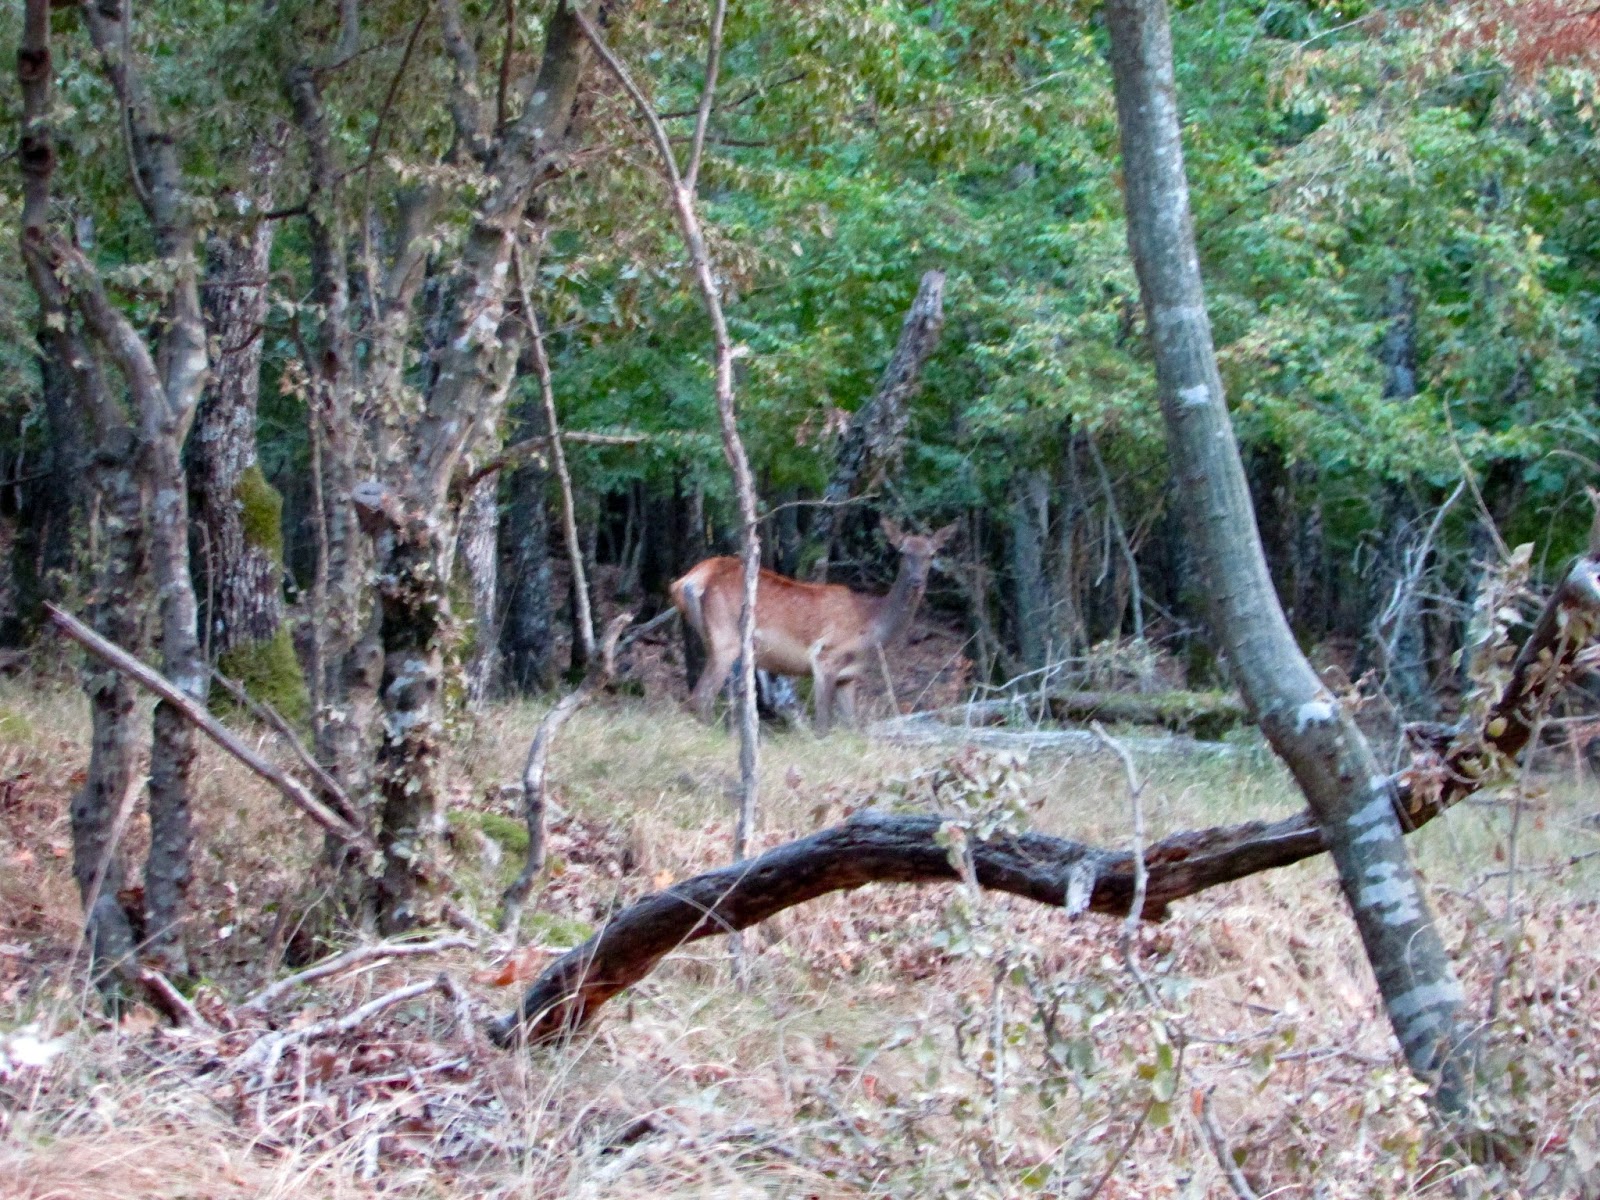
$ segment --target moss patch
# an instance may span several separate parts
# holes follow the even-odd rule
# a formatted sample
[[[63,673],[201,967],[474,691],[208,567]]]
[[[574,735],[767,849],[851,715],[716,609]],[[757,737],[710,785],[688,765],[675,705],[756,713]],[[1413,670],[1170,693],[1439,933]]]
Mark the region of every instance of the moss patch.
[[[34,723],[21,711],[5,706],[0,706],[0,742],[16,745],[31,741],[34,734]]]
[[[524,933],[529,941],[558,949],[564,949],[579,945],[590,937],[594,931],[592,926],[581,920],[541,911],[525,913],[523,920]]]
[[[493,813],[481,813],[479,817],[479,828],[489,837],[501,845],[504,850],[511,854],[526,854],[529,841],[527,826],[524,821]]]
[[[282,529],[282,496],[267,480],[259,465],[253,464],[242,473],[235,487],[234,494],[240,505],[243,532],[246,543],[267,553],[275,563],[282,563],[284,549]]]
[[[293,724],[303,725],[310,719],[310,698],[303,672],[296,656],[288,626],[282,624],[270,640],[233,647],[218,658],[218,670],[242,684],[250,696],[273,707]],[[228,700],[224,694],[218,701],[219,708]]]

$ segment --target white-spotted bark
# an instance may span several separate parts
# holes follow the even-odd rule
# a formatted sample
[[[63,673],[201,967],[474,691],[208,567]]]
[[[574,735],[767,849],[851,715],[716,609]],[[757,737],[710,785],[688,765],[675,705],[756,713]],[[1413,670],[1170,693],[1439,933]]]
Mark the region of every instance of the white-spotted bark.
[[[1393,781],[1381,773],[1365,739],[1301,654],[1273,590],[1215,359],[1189,208],[1165,0],[1111,0],[1106,9],[1124,166],[1129,243],[1143,294],[1172,462],[1204,574],[1213,630],[1225,650],[1247,703],[1302,788],[1334,859],[1396,1035],[1415,1073],[1437,1084],[1441,1105],[1458,1110],[1464,1102],[1469,1069],[1459,1021],[1462,993],[1404,846]]]

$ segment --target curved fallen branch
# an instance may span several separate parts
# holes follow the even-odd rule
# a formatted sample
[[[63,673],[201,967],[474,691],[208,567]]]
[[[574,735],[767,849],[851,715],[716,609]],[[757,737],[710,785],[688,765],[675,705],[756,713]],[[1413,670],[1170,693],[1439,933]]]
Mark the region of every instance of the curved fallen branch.
[[[365,963],[396,958],[429,955],[452,949],[472,948],[475,944],[471,939],[458,936],[447,936],[432,941],[414,942],[385,942],[357,947],[326,959],[309,968],[276,981],[255,994],[240,1005],[240,1011],[265,1010],[283,996],[297,988]]]
[[[871,811],[846,822],[773,849],[755,858],[704,873],[636,902],[612,919],[602,931],[552,964],[530,988],[516,1011],[493,1024],[490,1035],[502,1045],[512,1042],[523,1024],[531,1041],[545,1040],[581,1026],[613,995],[647,975],[666,954],[684,944],[749,927],[784,910],[826,894],[878,882],[911,883],[952,882],[961,879],[940,836],[944,817]],[[968,842],[978,884],[1072,911],[1126,914],[1134,896],[1135,870],[1133,855],[1038,833],[1026,833]],[[1321,853],[1321,835],[1305,813],[1274,823],[1255,822],[1226,829],[1180,834],[1149,846],[1145,856],[1149,876],[1143,915],[1159,919],[1170,902],[1211,886]]]
[[[559,958],[531,985],[515,1010],[491,1024],[489,1034],[499,1045],[550,1040],[580,1028],[611,997],[650,973],[667,954],[686,943],[741,930],[806,901],[876,882],[913,883],[948,882],[959,879],[940,836],[943,817],[869,812],[841,824],[775,848],[756,858],[707,872],[634,902],[589,940]],[[1600,628],[1600,561],[1586,556],[1577,560],[1545,606],[1480,734],[1463,735],[1432,763],[1420,762],[1394,780],[1377,779],[1374,797],[1393,798],[1405,831],[1412,832],[1488,782],[1526,747],[1539,712],[1572,672],[1576,658]],[[1070,911],[1126,915],[1134,901],[1137,869],[1134,855],[1033,832],[968,842],[978,884]],[[1308,810],[1280,820],[1180,832],[1149,845],[1143,855],[1148,876],[1142,917],[1159,920],[1172,902],[1220,885],[1324,853],[1323,835]]]

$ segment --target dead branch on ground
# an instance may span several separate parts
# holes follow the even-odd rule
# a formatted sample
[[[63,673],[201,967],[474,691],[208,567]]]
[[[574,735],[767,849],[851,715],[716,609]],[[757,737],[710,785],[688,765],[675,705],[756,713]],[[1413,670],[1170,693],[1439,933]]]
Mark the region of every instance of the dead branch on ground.
[[[415,957],[443,952],[447,950],[472,948],[476,943],[466,937],[449,936],[425,942],[387,942],[357,947],[324,960],[316,965],[272,983],[239,1006],[241,1011],[264,1010],[281,997],[297,988],[342,972],[357,965],[403,957]]]

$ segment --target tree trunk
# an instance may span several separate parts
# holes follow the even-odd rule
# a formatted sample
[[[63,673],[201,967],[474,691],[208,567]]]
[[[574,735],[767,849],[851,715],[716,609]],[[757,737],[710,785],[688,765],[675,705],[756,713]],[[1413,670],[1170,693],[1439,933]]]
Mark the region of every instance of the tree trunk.
[[[509,498],[501,524],[501,538],[505,567],[506,617],[501,637],[504,675],[509,691],[522,696],[548,691],[555,683],[552,577],[549,550],[548,471],[541,465],[531,462],[512,473],[508,483]],[[542,412],[536,421],[530,412],[525,429],[528,437],[544,428]]]
[[[1170,452],[1207,583],[1213,629],[1227,652],[1246,701],[1302,788],[1336,864],[1395,1032],[1415,1073],[1437,1084],[1439,1102],[1448,1110],[1465,1106],[1469,1062],[1459,1023],[1462,994],[1405,850],[1392,781],[1381,773],[1365,739],[1303,658],[1273,593],[1217,368],[1195,245],[1184,171],[1167,7],[1162,0],[1111,0],[1106,9],[1126,185],[1128,236],[1150,328]]]
[[[1020,663],[1026,670],[1036,670],[1046,665],[1050,636],[1050,599],[1044,569],[1044,550],[1048,527],[1049,478],[1043,471],[1032,469],[1018,474],[1012,481],[1010,554],[1015,638]]]
[[[31,467],[43,477],[21,484],[15,540],[10,553],[15,603],[0,632],[0,644],[26,645],[45,602],[62,599],[71,586],[76,570],[75,542],[85,519],[83,483],[88,467],[84,433],[75,404],[73,371],[60,357],[64,341],[41,323],[38,332],[40,395],[47,433],[40,457]]]
[[[383,855],[383,870],[375,889],[378,929],[386,936],[406,931],[428,918],[423,908],[431,880],[428,871],[442,828],[442,799],[438,780],[443,652],[442,635],[448,626],[448,592],[440,586],[440,567],[447,555],[436,523],[421,515],[399,511],[392,493],[380,496],[364,489],[357,497],[366,512],[379,511],[378,556],[381,567],[378,590],[383,671],[378,692],[383,711],[383,740],[377,756],[377,787],[380,799],[378,843]]]
[[[85,909],[92,968],[103,989],[131,965],[137,940],[135,928],[119,897],[126,883],[123,853],[118,843],[139,781],[138,769],[142,752],[132,683],[121,673],[88,658],[82,676],[91,714],[91,751],[86,780],[71,802],[75,877]],[[124,424],[100,431],[88,476],[98,518],[91,538],[96,550],[93,601],[86,617],[98,633],[123,647],[137,648],[145,642],[140,616],[146,601],[141,584],[144,573],[143,507],[134,461],[134,432]],[[96,387],[99,381],[83,370],[77,383],[84,389]]]
[[[457,537],[457,559],[469,582],[473,609],[472,652],[465,669],[468,704],[475,709],[480,708],[487,698],[499,672],[499,586],[497,536],[499,521],[499,476],[490,474],[476,484],[465,501]]]
[[[264,325],[269,301],[268,274],[274,224],[263,220],[243,234],[213,236],[208,245],[207,323],[218,352],[211,381],[201,402],[191,440],[190,483],[206,587],[206,627],[217,668],[294,722],[309,718],[309,694],[284,617],[282,499],[263,474],[257,458],[257,418]]]
[[[1424,564],[1409,562],[1413,555],[1427,551],[1418,548],[1423,534],[1419,508],[1406,488],[1396,481],[1384,485],[1376,527],[1387,532],[1378,539],[1370,611],[1373,615],[1371,635],[1384,686],[1404,721],[1429,721],[1436,718],[1438,710],[1431,682],[1419,586]],[[1417,391],[1417,353],[1415,337],[1416,300],[1408,276],[1399,272],[1388,280],[1385,308],[1389,321],[1380,349],[1385,379],[1383,394],[1386,399],[1409,401]],[[1407,531],[1406,537],[1393,536],[1399,528]]]
[[[894,353],[872,397],[853,416],[837,450],[834,470],[823,493],[824,504],[816,509],[809,537],[821,553],[812,570],[813,578],[825,582],[840,514],[839,505],[855,495],[870,464],[886,467],[898,460],[909,415],[907,406],[919,388],[922,369],[937,346],[944,320],[942,301],[945,273],[936,270],[925,273],[906,317]]]

